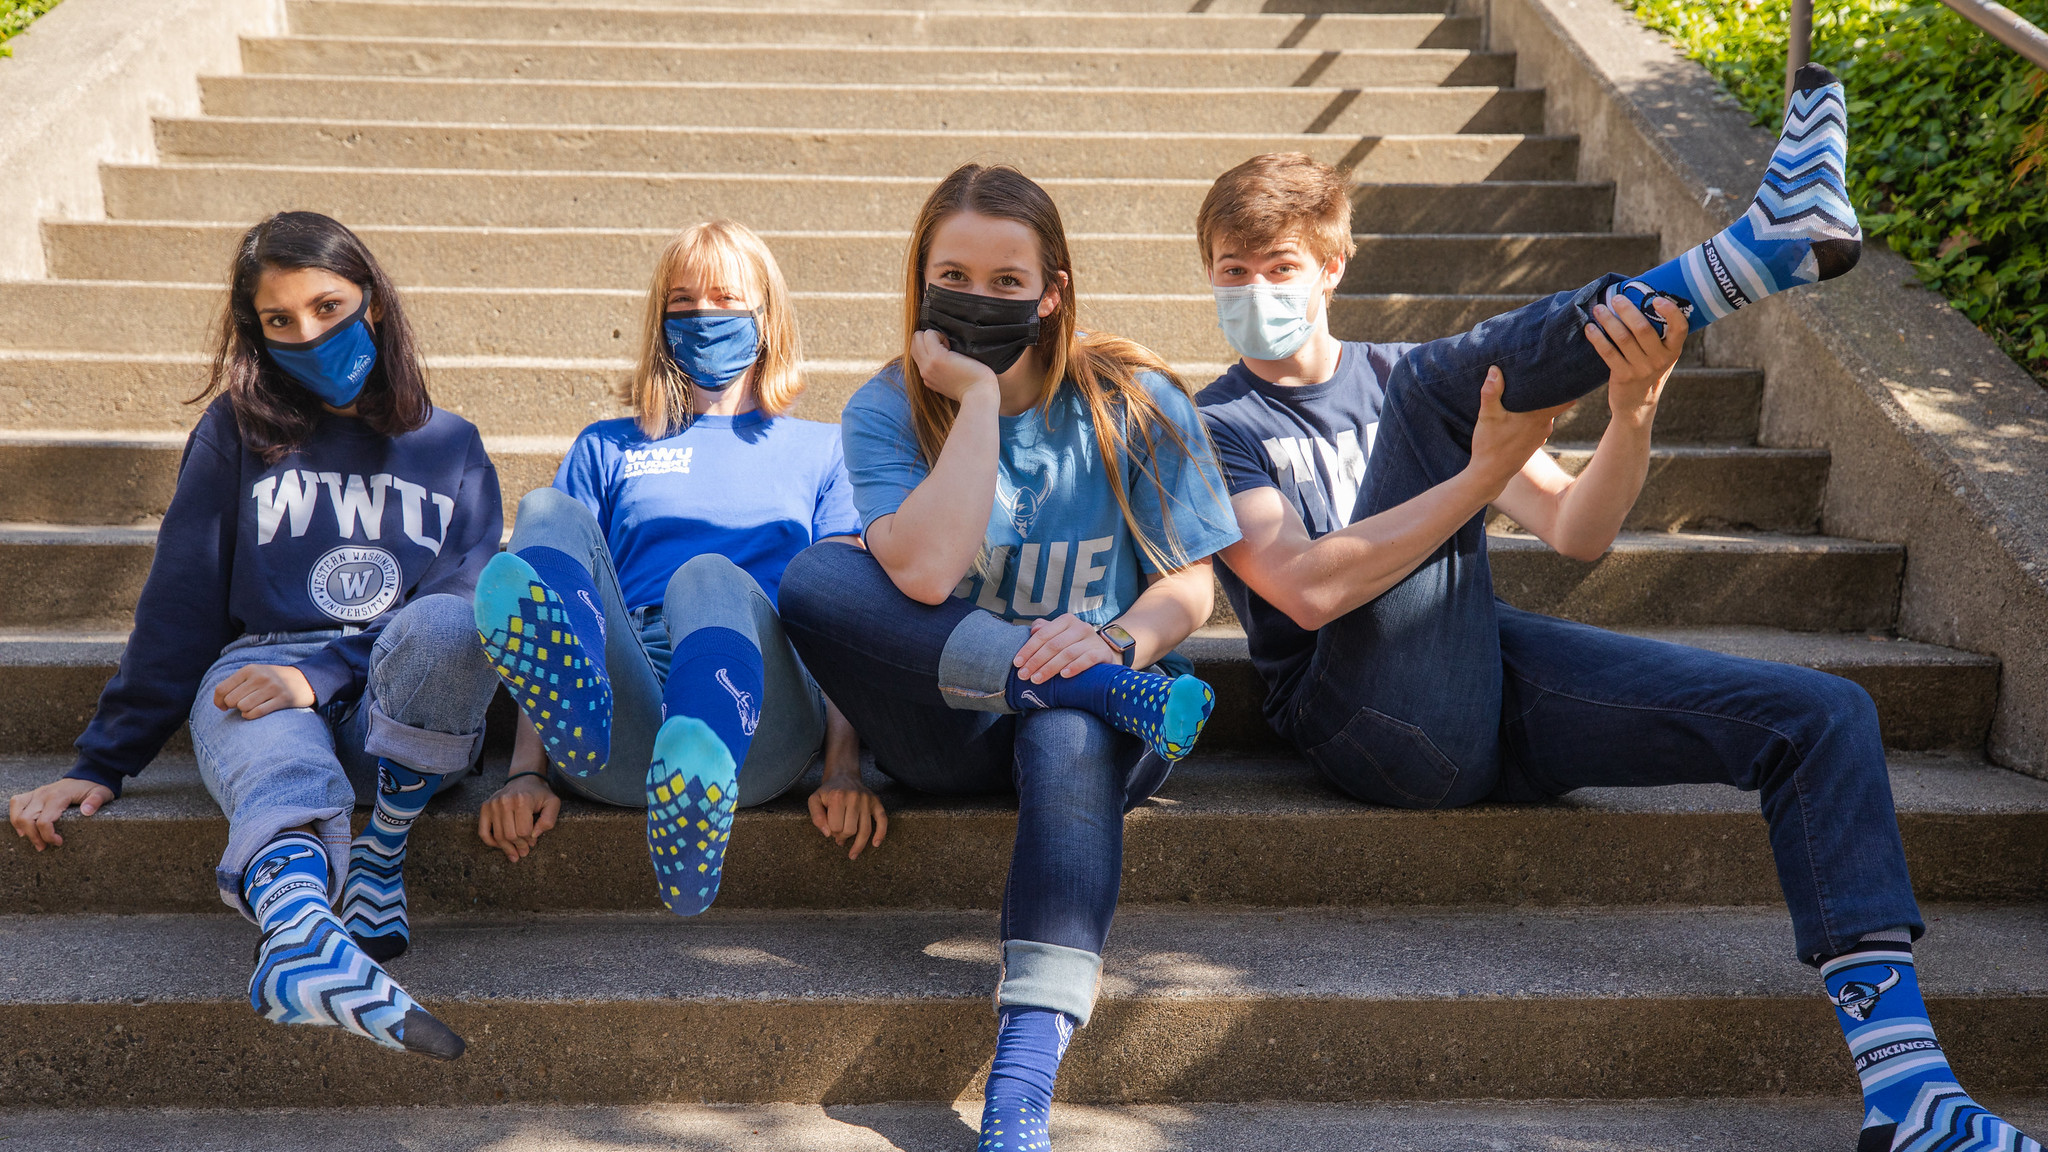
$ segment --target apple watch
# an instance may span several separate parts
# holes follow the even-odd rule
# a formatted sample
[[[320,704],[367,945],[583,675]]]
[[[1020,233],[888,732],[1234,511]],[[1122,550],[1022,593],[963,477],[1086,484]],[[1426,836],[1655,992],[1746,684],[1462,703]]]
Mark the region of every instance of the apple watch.
[[[1118,623],[1111,622],[1098,627],[1097,632],[1118,654],[1121,664],[1127,668],[1132,667],[1135,653],[1136,639]]]

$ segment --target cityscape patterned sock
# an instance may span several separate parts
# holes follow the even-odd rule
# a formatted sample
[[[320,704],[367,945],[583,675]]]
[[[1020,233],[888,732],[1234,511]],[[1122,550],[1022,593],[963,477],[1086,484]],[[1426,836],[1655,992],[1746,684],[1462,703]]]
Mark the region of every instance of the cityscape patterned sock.
[[[1154,672],[1097,664],[1071,677],[1054,676],[1043,684],[1030,683],[1013,668],[1004,689],[1008,705],[1020,711],[1050,708],[1075,708],[1095,714],[1120,730],[1143,739],[1163,758],[1173,762],[1188,756],[1214,708],[1214,692],[1206,683],[1191,675],[1170,677]]]
[[[1910,943],[1867,937],[1849,951],[1822,964],[1824,984],[1853,1055],[1864,1096],[1865,1118],[1857,1152],[2041,1152],[2041,1146],[1972,1100],[1958,1084],[1932,1029],[1919,988]]]
[[[689,716],[670,716],[658,732],[647,777],[646,838],[660,896],[668,910],[680,916],[695,916],[709,908],[717,896],[737,798],[737,766],[719,733],[703,721]]]
[[[608,763],[612,697],[604,665],[605,628],[602,609],[588,571],[566,554],[546,547],[530,547],[517,554],[501,553],[484,566],[473,601],[476,625],[483,647],[519,707],[541,737],[549,759],[571,775],[587,778]]]
[[[383,964],[403,955],[409,945],[409,926],[403,870],[410,827],[448,777],[440,774],[419,772],[385,758],[378,759],[379,797],[364,830],[352,841],[339,914],[352,939],[373,959]]]
[[[1670,296],[1686,315],[1693,332],[1752,303],[1789,288],[1837,277],[1852,269],[1860,258],[1862,233],[1846,187],[1847,120],[1844,91],[1838,79],[1824,67],[1810,63],[1797,72],[1781,136],[1760,189],[1747,212],[1719,234],[1661,266],[1608,290],[1604,300],[1611,307],[1615,296],[1625,296],[1642,309],[1661,336],[1665,325],[1648,306],[1653,295]]]
[[[1071,1040],[1076,1022],[1073,1017],[1056,1010],[1031,1007],[1008,1007],[1000,1010],[997,1046],[986,1088],[978,1152],[1034,1152],[1051,1147],[1048,1129],[1050,1107],[1059,1065]]]
[[[263,930],[249,987],[252,1010],[276,1023],[341,1027],[384,1046],[453,1061],[463,1054],[465,1042],[421,1007],[355,943],[328,905],[328,857],[318,837],[292,830],[278,835],[252,860],[244,877],[243,894]]]
[[[764,686],[764,662],[756,645],[740,632],[720,627],[703,627],[692,631],[677,644],[663,696],[663,720],[688,716],[706,723],[726,746],[734,765],[743,765],[760,721]]]

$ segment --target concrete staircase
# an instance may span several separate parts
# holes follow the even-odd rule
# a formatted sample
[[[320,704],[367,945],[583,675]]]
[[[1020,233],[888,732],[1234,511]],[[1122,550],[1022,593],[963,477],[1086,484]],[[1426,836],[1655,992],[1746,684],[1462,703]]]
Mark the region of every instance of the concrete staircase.
[[[1360,251],[1335,315],[1344,334],[1393,340],[1441,336],[1542,293],[1655,262],[1658,239],[1610,231],[1611,187],[1574,182],[1576,141],[1543,134],[1543,92],[1513,88],[1513,58],[1482,51],[1479,20],[1415,0],[906,0],[781,0],[723,7],[683,0],[290,0],[288,36],[245,43],[243,75],[204,79],[205,116],[158,122],[159,163],[105,168],[106,220],[48,222],[49,280],[0,284],[0,490],[14,493],[0,557],[0,789],[17,792],[59,772],[118,654],[170,489],[233,239],[254,217],[286,207],[324,210],[357,227],[406,290],[442,403],[481,425],[511,496],[544,483],[576,430],[614,411],[604,385],[624,369],[654,252],[677,226],[729,214],[763,230],[789,273],[814,361],[801,414],[827,420],[898,341],[901,243],[933,180],[964,159],[1013,160],[1053,191],[1074,234],[1085,321],[1147,342],[1199,381],[1228,361],[1191,243],[1193,210],[1216,172],[1255,152],[1297,148],[1357,168]],[[696,923],[657,914],[635,813],[573,805],[530,860],[513,867],[474,841],[475,808],[504,775],[502,755],[421,822],[408,868],[419,941],[396,974],[473,1044],[455,1066],[396,1058],[352,1039],[262,1024],[241,999],[250,934],[212,895],[224,824],[177,745],[106,814],[69,825],[59,853],[0,843],[0,1101],[44,1107],[951,1100],[974,1092],[989,1053],[996,908],[1013,819],[1003,803],[940,804],[895,794],[889,843],[849,864],[809,828],[799,797],[740,817],[719,908]],[[1551,806],[1422,814],[1369,809],[1337,797],[1265,730],[1241,632],[1222,616],[1189,646],[1222,698],[1202,753],[1129,822],[1124,907],[1108,958],[1103,1007],[1070,1056],[1061,1088],[1072,1102],[1335,1102],[1841,1096],[1837,1119],[1785,1119],[1786,1147],[1845,1147],[1855,1123],[1850,1066],[1810,973],[1795,963],[1754,798],[1723,789],[1581,792]],[[2048,1087],[2037,1044],[2048,1018],[2039,904],[2048,862],[2048,786],[1983,762],[1997,662],[1892,636],[1902,550],[1821,534],[1827,453],[1756,444],[1764,379],[1743,368],[1688,364],[1670,387],[1649,484],[1621,543],[1597,564],[1570,562],[1503,528],[1494,561],[1504,596],[1526,608],[1840,673],[1870,688],[1882,713],[1908,852],[1932,921],[1925,980],[1960,1073],[1983,1095]],[[1560,423],[1559,456],[1581,466],[1605,419],[1598,394]],[[1772,1116],[1762,1104],[1667,1107],[1670,1147],[1693,1115]]]

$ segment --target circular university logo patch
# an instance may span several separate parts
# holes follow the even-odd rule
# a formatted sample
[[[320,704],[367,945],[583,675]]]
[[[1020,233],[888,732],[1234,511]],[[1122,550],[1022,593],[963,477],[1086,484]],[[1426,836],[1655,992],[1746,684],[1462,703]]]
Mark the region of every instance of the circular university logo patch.
[[[401,570],[396,558],[381,548],[342,546],[331,550],[315,564],[309,578],[309,594],[317,607],[332,618],[351,624],[365,623],[382,614],[396,601],[400,588]]]

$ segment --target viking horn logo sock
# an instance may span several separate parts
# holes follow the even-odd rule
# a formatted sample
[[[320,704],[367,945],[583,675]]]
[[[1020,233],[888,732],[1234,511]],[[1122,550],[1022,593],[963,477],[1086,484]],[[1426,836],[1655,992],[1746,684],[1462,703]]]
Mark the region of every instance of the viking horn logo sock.
[[[328,905],[328,865],[324,845],[314,836],[297,831],[282,833],[257,854],[245,874],[243,895],[263,930],[249,987],[250,1005],[261,1016],[276,1023],[339,1027],[387,1047],[449,1060],[461,1057],[466,1043],[413,1000],[375,960],[358,947]]]
[[[1810,63],[1795,73],[1795,86],[1778,143],[1761,186],[1746,213],[1720,233],[1669,262],[1607,291],[1605,303],[1624,296],[1641,308],[1661,335],[1664,324],[1648,305],[1659,294],[1676,302],[1693,331],[1772,294],[1843,275],[1860,259],[1862,232],[1846,186],[1847,120],[1844,87],[1828,69]]]
[[[417,772],[390,759],[379,758],[379,796],[365,829],[352,842],[339,915],[351,936],[364,951],[381,964],[402,956],[409,946],[409,922],[403,871],[410,828],[447,776]]]

